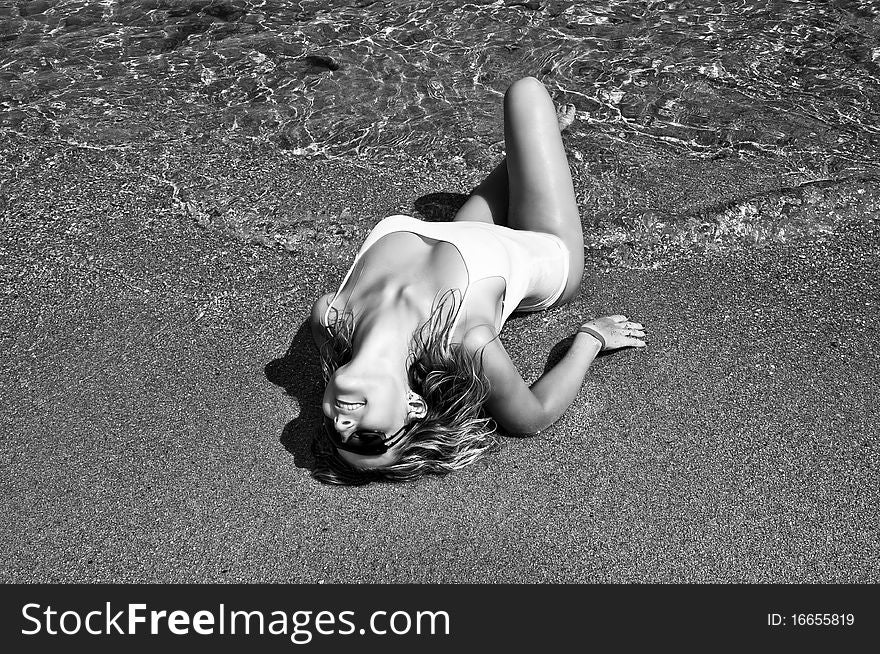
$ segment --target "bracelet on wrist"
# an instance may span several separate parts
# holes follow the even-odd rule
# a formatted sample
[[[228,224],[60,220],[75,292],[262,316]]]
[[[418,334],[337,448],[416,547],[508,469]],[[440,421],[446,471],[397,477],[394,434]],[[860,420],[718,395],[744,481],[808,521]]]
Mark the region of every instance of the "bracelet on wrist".
[[[600,352],[606,348],[606,343],[604,337],[596,330],[589,327],[581,327],[578,331],[592,336],[598,340],[600,344]]]

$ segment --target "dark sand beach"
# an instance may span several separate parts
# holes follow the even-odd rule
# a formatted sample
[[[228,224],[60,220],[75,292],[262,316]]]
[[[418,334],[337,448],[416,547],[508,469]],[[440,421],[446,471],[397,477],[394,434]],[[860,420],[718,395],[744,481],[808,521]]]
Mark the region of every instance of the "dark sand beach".
[[[534,379],[585,316],[623,311],[650,327],[649,348],[600,357],[573,406],[556,425],[532,439],[506,439],[500,454],[459,474],[408,484],[342,488],[323,486],[310,478],[310,440],[318,424],[320,382],[316,353],[302,325],[314,297],[336,285],[365,230],[390,212],[418,213],[436,193],[465,194],[476,180],[448,165],[418,162],[392,168],[306,159],[268,148],[205,143],[174,150],[150,147],[101,149],[7,138],[9,171],[2,187],[2,446],[0,485],[4,582],[874,582],[878,576],[878,267],[880,235],[877,182],[851,182],[840,191],[817,187],[830,204],[808,199],[834,228],[767,244],[684,250],[657,268],[589,265],[579,299],[564,308],[514,319],[504,329],[505,344],[527,379]],[[715,165],[711,183],[692,175],[642,182],[641,192],[675,207],[719,206],[739,196],[730,189],[759,189],[778,172]],[[278,215],[333,223],[332,237],[303,228],[282,247],[263,247],[258,234],[217,227],[226,203],[275,208]],[[592,187],[573,159],[578,194]],[[588,232],[596,218],[587,205],[582,216]],[[212,188],[198,186],[207,175],[217,182]]]

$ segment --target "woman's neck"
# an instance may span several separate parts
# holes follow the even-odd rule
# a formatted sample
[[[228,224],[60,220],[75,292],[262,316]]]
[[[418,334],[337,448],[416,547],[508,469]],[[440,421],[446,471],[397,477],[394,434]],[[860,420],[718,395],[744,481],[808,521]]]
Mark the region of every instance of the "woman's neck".
[[[391,298],[387,297],[359,316],[352,344],[352,363],[362,361],[371,365],[387,365],[400,369],[406,367],[413,335],[423,322],[424,318],[419,308],[409,301],[401,294],[394,294]]]

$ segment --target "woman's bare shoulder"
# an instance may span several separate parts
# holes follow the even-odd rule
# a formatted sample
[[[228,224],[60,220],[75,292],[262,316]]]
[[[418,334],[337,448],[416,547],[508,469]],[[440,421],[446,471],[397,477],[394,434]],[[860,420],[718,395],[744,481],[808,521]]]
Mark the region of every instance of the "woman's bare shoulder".
[[[334,292],[329,292],[317,298],[312,307],[311,316],[312,321],[323,325],[324,315],[331,304],[335,296]]]
[[[470,356],[479,361],[484,373],[491,379],[492,377],[509,375],[513,365],[501,341],[497,330],[488,323],[480,323],[469,328],[461,340],[461,346]]]
[[[499,338],[498,333],[489,323],[481,323],[469,327],[461,339],[461,345],[469,354],[474,355],[485,349],[488,344],[494,342]]]
[[[327,310],[335,297],[335,293],[328,293],[319,297],[314,303],[312,307],[310,320],[312,333],[314,341],[319,348],[328,337],[327,326],[324,321]]]

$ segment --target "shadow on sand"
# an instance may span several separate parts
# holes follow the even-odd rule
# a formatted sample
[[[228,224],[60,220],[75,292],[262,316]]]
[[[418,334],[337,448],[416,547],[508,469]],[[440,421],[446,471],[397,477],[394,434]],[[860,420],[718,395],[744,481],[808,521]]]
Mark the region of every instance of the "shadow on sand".
[[[457,193],[436,192],[424,195],[415,200],[414,205],[416,212],[422,216],[426,222],[437,222],[452,221],[458,211],[468,198],[468,195]]]
[[[300,410],[299,415],[287,423],[280,437],[280,441],[287,451],[293,454],[296,467],[315,470],[315,459],[312,449],[313,436],[318,434],[321,427],[322,415],[320,404],[323,393],[323,385],[319,357],[314,344],[308,318],[298,329],[287,351],[283,356],[268,363],[264,369],[267,379],[274,384],[283,388],[287,394],[297,400]]]

